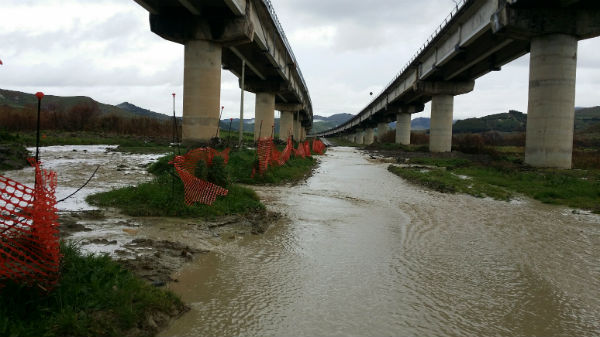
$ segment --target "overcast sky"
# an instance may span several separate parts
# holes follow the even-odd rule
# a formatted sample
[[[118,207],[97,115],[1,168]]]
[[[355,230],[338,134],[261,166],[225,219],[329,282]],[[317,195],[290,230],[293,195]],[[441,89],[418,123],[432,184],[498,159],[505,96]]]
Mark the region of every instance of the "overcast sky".
[[[131,0],[1,0],[0,5],[0,59],[4,64],[0,69],[0,88],[30,92],[43,91],[47,94],[66,96],[89,96],[103,103],[116,104],[126,101],[157,112],[172,113],[171,92],[177,93],[177,114],[181,116],[183,79],[183,46],[159,38],[149,30],[148,12]],[[357,113],[370,102],[369,92],[378,93],[408,61],[454,6],[453,0],[369,0],[272,0],[308,84],[315,114],[327,116],[338,113]],[[502,72],[493,72],[476,81],[474,92],[455,98],[455,119],[481,116],[514,109],[526,112],[528,84],[528,56],[524,56],[503,68]],[[600,106],[600,38],[579,42],[579,53],[576,106]],[[224,118],[239,116],[240,91],[236,77],[223,69],[221,101],[225,107]],[[245,117],[254,117],[254,94],[246,93]],[[429,117],[429,103],[426,110],[412,117]]]

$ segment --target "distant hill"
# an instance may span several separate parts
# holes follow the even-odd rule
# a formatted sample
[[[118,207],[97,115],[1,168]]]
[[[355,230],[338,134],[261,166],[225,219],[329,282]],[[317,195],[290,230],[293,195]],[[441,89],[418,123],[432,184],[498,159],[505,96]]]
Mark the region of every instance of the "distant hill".
[[[411,121],[411,129],[414,130],[428,130],[430,127],[430,118],[426,118],[422,117],[420,118],[416,118]]]
[[[512,110],[507,113],[503,113],[490,115],[479,118],[472,118],[456,121],[453,127],[453,133],[476,133],[492,131],[505,132],[525,132],[527,123],[527,115],[518,111]],[[575,115],[575,131],[581,131],[594,125],[600,123],[600,107],[592,107],[590,108],[576,108]]]
[[[580,130],[588,129],[593,127],[593,128],[597,129],[597,126],[600,122],[600,105],[595,107],[585,108],[581,108],[576,110],[575,117],[575,130],[579,131]]]
[[[116,105],[116,107],[126,111],[128,111],[135,115],[143,117],[147,117],[161,119],[169,119],[173,117],[165,114],[159,113],[142,108],[128,102],[123,102],[123,103]]]
[[[338,126],[351,119],[355,115],[344,113],[340,114],[337,114],[327,117],[316,115],[313,116],[313,127],[311,132],[314,133],[325,131]]]
[[[42,101],[42,109],[49,110],[62,110],[67,111],[78,104],[84,103],[97,104],[101,114],[113,114],[125,117],[133,117],[137,115],[131,112],[112,105],[100,103],[89,97],[81,96],[65,97],[49,95],[46,95]],[[37,105],[37,99],[34,94],[26,93],[15,91],[0,89],[0,106],[4,105],[13,108],[23,108],[27,106],[33,106]]]
[[[507,113],[494,114],[479,118],[472,118],[456,121],[453,127],[453,133],[477,133],[490,131],[509,132],[522,132],[526,131],[527,115],[518,111],[512,110]]]

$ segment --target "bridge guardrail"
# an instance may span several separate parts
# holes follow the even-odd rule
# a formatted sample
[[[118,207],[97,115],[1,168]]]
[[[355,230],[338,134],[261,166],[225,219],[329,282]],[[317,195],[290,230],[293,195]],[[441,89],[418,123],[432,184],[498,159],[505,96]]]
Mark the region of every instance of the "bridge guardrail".
[[[290,44],[288,40],[281,24],[278,18],[274,8],[270,0],[261,0],[267,8],[270,15],[273,21],[281,36],[285,46],[292,59],[296,65],[296,69],[300,79],[306,91],[308,101],[311,107],[311,114],[312,112],[312,103],[307,85],[304,78]]]
[[[455,1],[456,5],[450,13],[444,20],[435,30],[429,37],[426,41],[418,50],[410,60],[394,77],[385,87],[385,88],[378,93],[364,108],[360,110],[360,113],[364,111],[376,101],[380,98],[380,96],[388,90],[395,81],[399,79],[399,78],[424,51],[435,38],[448,24],[453,17],[469,2],[474,0],[459,0]],[[349,123],[360,116],[356,115],[355,117],[351,119],[334,129],[340,128],[340,127]],[[321,133],[322,134],[333,129],[331,129]]]

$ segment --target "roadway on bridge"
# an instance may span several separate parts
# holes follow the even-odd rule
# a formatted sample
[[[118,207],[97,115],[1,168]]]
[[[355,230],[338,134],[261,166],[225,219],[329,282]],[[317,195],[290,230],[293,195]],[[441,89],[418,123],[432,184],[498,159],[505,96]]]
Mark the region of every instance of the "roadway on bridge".
[[[294,187],[268,187],[259,191],[270,209],[286,213],[290,220],[273,227],[266,235],[240,238],[216,251],[199,258],[179,275],[172,287],[193,310],[174,323],[162,336],[286,336],[363,335],[473,336],[558,335],[583,336],[600,335],[600,300],[597,295],[600,288],[600,271],[597,266],[600,256],[600,217],[572,213],[569,209],[526,200],[507,202],[426,191],[405,182],[387,171],[387,165],[349,148],[330,148],[314,175],[304,184]]]

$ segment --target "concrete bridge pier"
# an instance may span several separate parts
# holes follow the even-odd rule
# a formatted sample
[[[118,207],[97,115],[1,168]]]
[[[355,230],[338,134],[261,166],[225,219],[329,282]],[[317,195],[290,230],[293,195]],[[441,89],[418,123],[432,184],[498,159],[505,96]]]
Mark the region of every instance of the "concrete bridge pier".
[[[396,131],[396,135],[395,140],[396,144],[410,145],[411,127],[411,114],[407,113],[398,113],[397,116]]]
[[[389,131],[388,123],[386,122],[382,122],[377,124],[377,136],[378,142],[380,142],[381,144],[384,135]]]
[[[358,131],[355,138],[355,143],[360,145],[364,144],[364,131]]]
[[[577,37],[563,34],[554,34],[534,37],[531,42],[529,93],[526,140],[525,163],[538,167],[552,167],[570,169],[572,165],[572,160],[576,74],[578,41]]]
[[[453,106],[454,102],[454,96],[464,94],[470,92],[474,89],[474,81],[467,81],[465,82],[424,82],[417,84],[416,89],[431,97],[430,145],[429,146],[430,152],[450,152],[452,145]]]
[[[396,116],[396,144],[410,145],[411,135],[411,115],[415,113],[422,112],[424,109],[424,104],[416,104],[414,105],[402,106]]]
[[[202,40],[192,40],[185,43],[184,52],[184,72],[183,117],[182,131],[183,135],[183,143],[187,146],[194,146],[202,144],[208,144],[213,137],[217,134],[219,125],[221,78],[221,68],[222,46],[214,42]]]
[[[294,141],[300,141],[301,136],[300,132],[300,121],[299,112],[296,112],[294,116]]]
[[[453,110],[454,95],[436,95],[432,97],[431,106],[430,135],[430,142],[429,146],[430,152],[451,152],[452,140]]]
[[[294,112],[290,111],[281,111],[279,134],[280,139],[285,140],[283,141],[287,140],[290,136],[293,136],[294,124]]]
[[[275,102],[275,94],[271,93],[256,93],[255,110],[255,116],[254,137],[255,141],[261,138],[270,138],[273,133],[274,122]]]
[[[366,128],[364,132],[364,144],[366,145],[370,145],[374,143],[374,128],[370,127],[368,128]]]
[[[306,139],[306,134],[307,136],[306,129],[304,126],[301,126],[300,131],[301,129],[300,135],[300,139],[301,141],[305,141]]]

